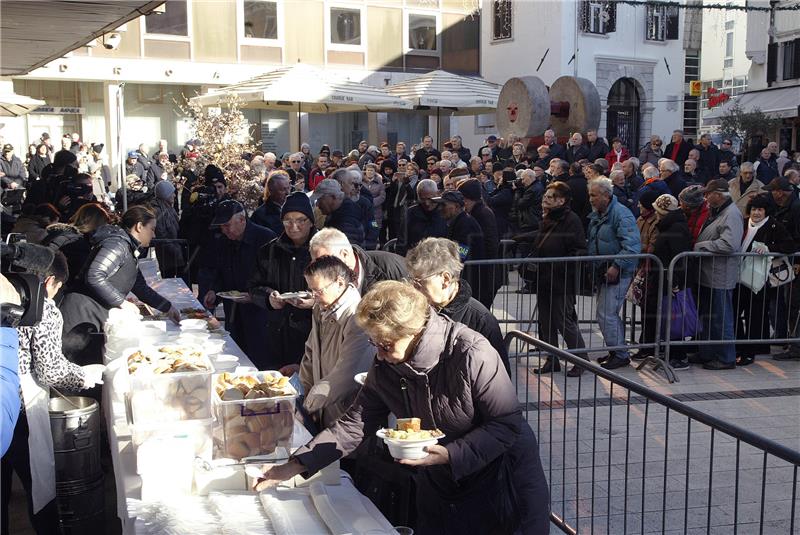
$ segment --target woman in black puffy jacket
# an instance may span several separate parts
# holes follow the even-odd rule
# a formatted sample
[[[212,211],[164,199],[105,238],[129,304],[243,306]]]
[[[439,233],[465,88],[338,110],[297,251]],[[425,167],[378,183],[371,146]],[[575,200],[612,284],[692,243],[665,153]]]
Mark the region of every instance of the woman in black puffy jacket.
[[[138,267],[138,247],[147,247],[155,234],[156,217],[151,209],[141,206],[134,206],[124,213],[119,225],[105,225],[96,230],[90,241],[92,249],[77,281],[77,288],[66,294],[60,308],[64,317],[63,338],[64,353],[71,360],[80,364],[102,363],[102,330],[110,309],[115,307],[136,309],[135,305],[125,300],[130,291],[145,303],[167,314],[176,323],[180,321],[180,314],[169,302],[148,286]]]

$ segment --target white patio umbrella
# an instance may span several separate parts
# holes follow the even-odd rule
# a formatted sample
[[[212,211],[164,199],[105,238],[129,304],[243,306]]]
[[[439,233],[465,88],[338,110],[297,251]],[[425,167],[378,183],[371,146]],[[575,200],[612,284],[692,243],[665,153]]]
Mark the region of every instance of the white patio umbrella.
[[[497,102],[502,87],[481,78],[460,75],[441,70],[437,70],[387,87],[387,92],[392,95],[406,99],[413,103],[416,110],[437,115],[437,141],[439,137],[440,114],[442,110],[452,115],[476,115],[484,113],[492,113],[496,111]]]
[[[0,91],[0,116],[15,117],[21,116],[33,111],[37,108],[45,105],[45,101],[32,98],[27,96],[21,95],[11,92],[4,92]]]
[[[298,119],[300,112],[325,113],[359,111],[383,111],[414,108],[409,101],[390,95],[386,91],[358,82],[347,80],[312,66],[301,64],[296,64],[274,70],[245,81],[220,88],[211,93],[194,97],[190,100],[204,106],[215,106],[224,105],[226,95],[236,95],[242,107],[249,108],[275,109],[298,112]]]

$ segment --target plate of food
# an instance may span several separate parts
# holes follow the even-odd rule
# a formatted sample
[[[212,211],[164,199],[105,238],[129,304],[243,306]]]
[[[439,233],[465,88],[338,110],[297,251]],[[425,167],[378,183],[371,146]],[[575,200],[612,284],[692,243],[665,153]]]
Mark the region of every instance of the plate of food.
[[[427,456],[426,447],[434,445],[446,435],[438,429],[428,430],[421,429],[421,420],[417,418],[397,419],[397,425],[395,429],[379,429],[375,435],[384,440],[393,458],[414,460],[423,458]]]
[[[222,298],[237,302],[249,302],[250,298],[249,293],[235,290],[229,291],[217,292],[216,295]]]
[[[277,296],[278,298],[283,300],[296,299],[300,298],[301,299],[307,299],[312,297],[311,293],[307,291],[301,291],[299,292],[288,292],[282,293]]]

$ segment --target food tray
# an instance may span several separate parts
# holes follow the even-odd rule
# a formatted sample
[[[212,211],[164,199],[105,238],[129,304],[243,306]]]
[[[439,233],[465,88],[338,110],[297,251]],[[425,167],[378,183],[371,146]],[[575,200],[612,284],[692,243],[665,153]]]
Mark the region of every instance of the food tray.
[[[208,369],[204,371],[197,371],[157,374],[151,373],[146,369],[129,375],[132,419],[135,424],[211,418],[211,392],[212,376],[214,368],[207,356],[203,356],[201,360],[205,363]]]
[[[294,411],[297,394],[276,397],[223,401],[214,389],[212,393],[213,398],[214,412],[218,425],[222,425],[222,443],[220,447],[223,456],[235,459],[272,454],[278,447],[291,447],[294,425]],[[266,371],[249,374],[262,379],[265,375],[280,376],[280,372]],[[217,384],[215,375],[213,384]]]

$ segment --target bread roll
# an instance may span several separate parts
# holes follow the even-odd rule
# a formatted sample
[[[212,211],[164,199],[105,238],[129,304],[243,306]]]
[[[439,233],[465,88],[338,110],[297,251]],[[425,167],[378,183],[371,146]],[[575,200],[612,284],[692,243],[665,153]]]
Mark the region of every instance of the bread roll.
[[[403,419],[398,419],[396,429],[403,431],[412,431],[417,432],[421,430],[421,422],[420,418],[405,418]]]

